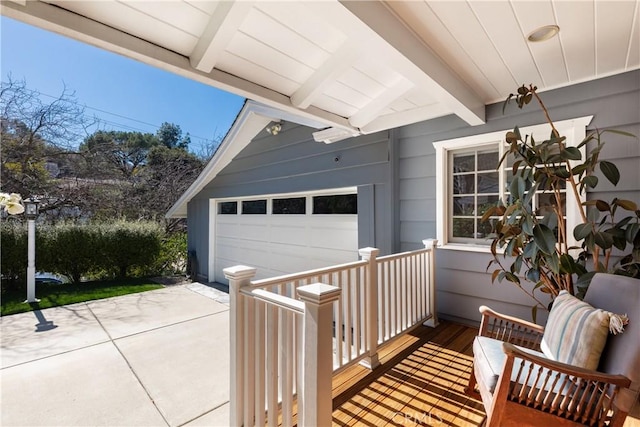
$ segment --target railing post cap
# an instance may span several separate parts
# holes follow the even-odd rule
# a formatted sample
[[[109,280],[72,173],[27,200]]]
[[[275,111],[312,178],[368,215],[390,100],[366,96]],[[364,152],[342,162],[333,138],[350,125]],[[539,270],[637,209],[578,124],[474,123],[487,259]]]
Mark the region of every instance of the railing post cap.
[[[238,280],[255,277],[256,272],[256,268],[242,265],[238,265],[222,269],[226,279],[231,280]]]
[[[438,240],[436,239],[423,239],[422,242],[426,249],[432,249],[436,247],[437,247]]]
[[[301,286],[297,288],[297,293],[299,297],[303,302],[307,302],[319,305],[321,305],[332,302],[339,299],[342,290],[338,287],[322,283],[312,283],[312,284]]]
[[[370,247],[366,247],[364,248],[360,248],[359,251],[359,255],[363,257],[368,256],[368,257],[372,256],[376,256],[379,254],[380,250],[377,248]]]

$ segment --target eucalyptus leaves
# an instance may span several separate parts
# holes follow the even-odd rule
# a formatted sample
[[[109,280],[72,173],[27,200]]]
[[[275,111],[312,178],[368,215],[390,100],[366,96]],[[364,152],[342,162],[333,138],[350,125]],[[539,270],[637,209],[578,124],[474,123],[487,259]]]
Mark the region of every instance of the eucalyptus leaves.
[[[511,281],[536,301],[532,313],[535,320],[538,307],[548,308],[536,295],[535,290],[550,294],[554,299],[563,288],[572,294],[582,295],[595,272],[607,271],[638,277],[640,273],[640,211],[633,201],[615,198],[609,202],[601,200],[587,200],[586,190],[595,188],[598,184],[597,170],[615,186],[620,180],[620,173],[615,164],[598,158],[605,143],[601,138],[607,132],[634,137],[629,133],[613,130],[596,131],[587,135],[576,147],[566,146],[566,138],[558,132],[534,85],[518,87],[517,94],[510,94],[504,104],[505,109],[513,98],[520,109],[535,99],[539,103],[551,128],[549,139],[537,142],[532,135],[522,136],[518,127],[507,133],[505,139],[508,146],[499,167],[504,167],[506,162],[512,162],[512,179],[509,188],[509,198],[488,209],[481,220],[492,222],[495,234],[491,247],[493,257],[488,267],[497,266],[492,275],[492,281]],[[564,218],[567,191],[573,193],[580,216],[580,223],[572,230],[567,230]],[[533,209],[532,199],[541,193],[553,201],[543,209]],[[612,256],[614,249],[627,252],[631,246],[631,252],[621,258],[614,265]],[[532,291],[521,285],[524,278],[535,284]],[[581,246],[570,246],[569,232]],[[504,257],[499,257],[498,248],[504,248]],[[585,157],[581,152],[581,148],[585,149]]]

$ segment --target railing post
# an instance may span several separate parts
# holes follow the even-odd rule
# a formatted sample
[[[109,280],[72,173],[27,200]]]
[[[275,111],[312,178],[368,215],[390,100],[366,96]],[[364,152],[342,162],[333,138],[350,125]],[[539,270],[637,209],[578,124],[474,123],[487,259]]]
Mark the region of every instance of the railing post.
[[[429,309],[432,317],[423,323],[424,326],[435,327],[438,325],[438,321],[436,309],[436,293],[435,270],[436,266],[435,261],[435,252],[438,241],[437,239],[426,239],[422,241],[426,249],[430,249],[428,257],[429,277],[428,275],[429,287],[428,291],[429,293]]]
[[[327,426],[332,424],[332,406],[333,338],[333,302],[339,299],[341,291],[338,287],[320,283],[308,284],[297,289],[298,298],[305,303],[305,311],[303,320],[302,389],[298,391],[298,409],[302,408],[302,417],[299,421],[299,426]]]
[[[369,369],[374,369],[380,365],[377,352],[378,344],[378,318],[379,314],[378,305],[378,268],[376,258],[380,251],[376,248],[367,247],[359,250],[359,254],[363,260],[368,261],[367,272],[367,282],[365,283],[366,329],[366,339],[368,354],[360,363]]]
[[[244,357],[251,357],[244,354],[244,298],[240,293],[241,288],[249,285],[256,272],[256,268],[239,265],[223,269],[225,277],[229,280],[230,308],[230,425],[237,426],[243,425],[244,399]]]

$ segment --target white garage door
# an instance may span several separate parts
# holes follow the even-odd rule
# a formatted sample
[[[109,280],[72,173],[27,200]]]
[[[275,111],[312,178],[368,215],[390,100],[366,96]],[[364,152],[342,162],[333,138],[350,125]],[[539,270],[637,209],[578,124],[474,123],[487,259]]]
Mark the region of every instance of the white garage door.
[[[215,281],[222,283],[229,282],[224,278],[223,269],[235,265],[245,265],[257,268],[256,279],[266,278],[358,260],[357,203],[356,188],[301,194],[287,194],[241,199],[216,200],[214,241],[212,245]]]

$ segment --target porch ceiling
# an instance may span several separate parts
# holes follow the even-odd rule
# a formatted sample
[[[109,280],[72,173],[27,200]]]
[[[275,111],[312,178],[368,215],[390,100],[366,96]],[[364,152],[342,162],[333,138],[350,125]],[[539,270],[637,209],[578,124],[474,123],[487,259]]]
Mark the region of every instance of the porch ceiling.
[[[151,1],[106,0],[102,1],[33,1],[15,0],[1,2],[1,14],[95,45],[306,118],[355,134],[372,132],[454,113],[473,126],[484,122],[484,105],[502,99],[519,84],[532,82],[543,90],[640,68],[640,0],[614,1],[387,1],[321,1],[315,2],[169,0]],[[539,44],[526,42],[527,35],[537,27],[550,24],[560,25],[560,36]]]

